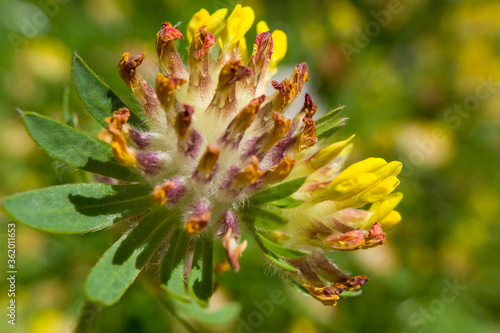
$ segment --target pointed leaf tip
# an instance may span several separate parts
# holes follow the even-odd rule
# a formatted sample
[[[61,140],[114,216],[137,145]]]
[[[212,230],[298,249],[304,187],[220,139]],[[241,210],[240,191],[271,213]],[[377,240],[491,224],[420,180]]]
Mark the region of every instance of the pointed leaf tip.
[[[99,122],[106,129],[107,125],[105,118],[110,117],[114,111],[124,107],[128,108],[132,112],[128,123],[139,129],[145,129],[143,122],[121,98],[88,66],[80,56],[75,52],[73,56],[72,65],[72,73],[73,83],[81,102],[85,108],[95,120]]]
[[[18,114],[22,117],[24,116],[25,113],[26,112],[17,107],[14,107],[15,111],[19,113]]]
[[[33,112],[23,112],[23,120],[27,130],[32,139],[45,151],[53,158],[76,168],[86,171],[114,178],[135,182],[140,181],[142,178],[135,170],[121,165],[117,163],[112,152],[111,145],[84,132],[76,129],[52,119]]]

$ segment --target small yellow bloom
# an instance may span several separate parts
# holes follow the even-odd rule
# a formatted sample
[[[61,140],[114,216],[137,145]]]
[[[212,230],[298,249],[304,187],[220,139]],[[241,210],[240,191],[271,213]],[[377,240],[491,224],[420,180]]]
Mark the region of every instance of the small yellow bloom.
[[[220,35],[220,43],[222,48],[228,50],[240,41],[252,26],[255,18],[254,10],[250,7],[243,7],[239,4],[235,6],[233,11],[227,19],[226,24]]]
[[[187,38],[190,43],[196,33],[202,26],[206,26],[206,30],[213,35],[218,35],[221,31],[225,24],[224,20],[226,16],[228,11],[226,8],[223,8],[218,10],[211,15],[209,13],[206,9],[202,9],[193,16],[189,22],[187,28]]]

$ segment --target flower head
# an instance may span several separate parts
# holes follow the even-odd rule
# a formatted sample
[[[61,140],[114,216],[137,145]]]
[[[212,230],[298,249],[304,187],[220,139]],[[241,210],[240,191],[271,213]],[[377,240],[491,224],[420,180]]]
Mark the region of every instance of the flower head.
[[[115,163],[131,172],[134,177],[120,177],[117,173],[97,171],[101,175],[117,178],[122,187],[130,187],[132,182],[145,185],[147,196],[135,213],[143,212],[144,219],[120,241],[125,243],[144,238],[136,248],[156,250],[162,241],[169,241],[161,269],[161,284],[170,293],[205,302],[211,293],[213,264],[211,243],[214,239],[224,248],[229,264],[237,272],[249,238],[253,236],[272,266],[281,270],[304,291],[326,305],[334,305],[344,292],[357,290],[368,281],[365,276],[352,277],[338,269],[325,255],[325,251],[352,251],[382,245],[386,238],[385,231],[399,222],[400,216],[394,209],[403,196],[393,192],[399,183],[397,178],[402,163],[370,158],[344,168],[353,136],[337,142],[331,137],[344,122],[343,118],[335,118],[342,108],[334,110],[315,120],[317,108],[309,94],[305,94],[303,108],[290,120],[285,112],[299,96],[309,78],[309,70],[305,63],[297,65],[289,77],[280,82],[271,80],[287,50],[287,36],[280,30],[271,31],[263,20],[257,24],[257,36],[251,54],[247,54],[245,35],[255,22],[252,8],[237,5],[230,14],[225,8],[212,14],[202,8],[188,23],[186,37],[168,22],[162,24],[156,40],[159,69],[154,88],[140,75],[140,67],[146,55],[123,54],[118,63],[119,74],[145,110],[143,122],[132,121],[136,115],[126,107],[116,109],[105,120],[105,130],[98,136],[110,146]],[[187,64],[182,61],[175,45],[189,42]],[[192,283],[199,280],[208,281],[205,287],[208,291],[201,292]],[[173,281],[176,269],[183,278],[177,282]],[[269,95],[265,94],[269,85],[275,90]]]

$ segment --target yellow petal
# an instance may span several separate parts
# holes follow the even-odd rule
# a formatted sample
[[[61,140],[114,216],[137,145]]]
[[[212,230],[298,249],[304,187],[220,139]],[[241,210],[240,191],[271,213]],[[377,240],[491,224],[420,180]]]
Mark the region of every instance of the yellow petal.
[[[362,174],[357,174],[350,178],[344,181],[333,186],[329,186],[326,191],[326,195],[330,201],[331,200],[340,201],[345,200],[352,196],[356,195],[365,190],[376,184],[379,180],[375,174],[371,173],[360,173]]]
[[[287,50],[287,35],[281,30],[274,30],[271,35],[273,40],[273,53],[271,57],[270,63],[269,65],[271,70],[276,68],[278,63],[283,59],[286,54]]]
[[[255,17],[254,10],[250,7],[242,7],[239,3],[234,9],[230,16],[227,18],[226,25],[222,32],[221,31],[220,42],[223,47],[227,49],[239,42],[239,41],[246,34],[253,24]]]
[[[210,16],[209,12],[205,9],[203,8],[196,13],[195,13],[189,22],[187,28],[187,35],[186,33],[189,43],[192,40],[195,34],[199,29],[201,26],[206,25],[208,20],[209,20]]]
[[[259,21],[257,24],[256,28],[257,32],[257,35],[270,30],[266,22],[264,21]]]
[[[329,186],[333,188],[337,185],[359,174],[366,173],[373,173],[388,164],[387,162],[381,158],[367,158],[348,167],[333,180]]]
[[[218,10],[211,15],[210,16],[206,22],[206,25],[207,31],[211,33],[212,35],[217,36],[221,32],[224,27],[225,20],[224,22],[224,20],[226,16],[228,11],[227,8],[223,8]]]
[[[389,195],[382,200],[372,204],[369,210],[374,213],[370,218],[368,224],[372,224],[376,222],[379,222],[385,218],[399,203],[403,199],[403,194],[399,192],[393,193]]]
[[[137,166],[137,162],[134,156],[130,153],[125,144],[124,140],[120,140],[118,141],[112,141],[111,144],[113,154],[118,163],[124,166],[135,167]]]
[[[393,161],[378,169],[375,173],[379,178],[383,178],[391,176],[396,176],[401,172],[402,168],[402,163],[398,161]]]
[[[227,14],[228,9],[224,8],[218,10],[211,15],[209,13],[206,9],[202,9],[193,15],[191,19],[188,24],[186,37],[190,43],[196,33],[201,27],[205,25],[208,32],[215,36],[216,36],[220,33],[224,26],[224,20]]]
[[[387,216],[382,219],[379,223],[384,230],[388,230],[400,222],[402,218],[401,217],[400,213],[394,210],[392,210]]]
[[[394,191],[394,189],[401,183],[394,175],[389,177],[385,178],[381,181],[375,186],[361,195],[358,199],[358,203],[363,205],[368,203],[372,203],[381,200]]]
[[[245,37],[244,37],[240,39],[238,46],[238,52],[243,63],[247,63],[248,61],[248,56],[247,45]]]

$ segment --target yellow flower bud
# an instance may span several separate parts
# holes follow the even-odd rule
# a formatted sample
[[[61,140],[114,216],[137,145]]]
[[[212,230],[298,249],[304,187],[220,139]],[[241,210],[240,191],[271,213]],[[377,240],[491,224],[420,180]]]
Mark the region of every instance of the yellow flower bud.
[[[322,149],[312,157],[311,162],[311,166],[313,169],[317,169],[326,165],[335,159],[350,142],[355,136],[354,134],[346,140],[334,143],[325,148]]]

